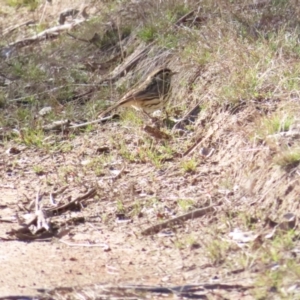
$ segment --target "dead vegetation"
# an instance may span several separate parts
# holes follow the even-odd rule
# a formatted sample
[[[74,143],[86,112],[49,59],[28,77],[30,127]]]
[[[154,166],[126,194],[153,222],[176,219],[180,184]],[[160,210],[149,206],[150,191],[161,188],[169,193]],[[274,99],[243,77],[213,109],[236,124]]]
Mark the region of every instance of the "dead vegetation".
[[[102,280],[113,285],[90,287],[101,282],[89,268],[85,280],[67,276],[50,284],[41,277],[39,284],[46,288],[40,299],[107,299],[118,296],[143,300],[150,292],[159,298],[166,294],[203,299],[229,298],[234,299],[295,299],[299,289],[299,195],[300,129],[299,80],[300,76],[299,9],[296,1],[190,1],[169,0],[163,1],[90,1],[83,6],[66,3],[69,7],[47,2],[38,4],[22,1],[14,14],[11,9],[13,2],[5,1],[1,9],[0,84],[1,189],[5,197],[12,191],[14,200],[4,200],[0,223],[8,225],[0,237],[8,248],[13,241],[37,243],[42,240],[51,249],[50,241],[57,240],[64,243],[66,255],[76,243],[84,257],[82,247],[100,245],[103,249],[96,263],[92,255],[85,261],[75,259],[76,267],[94,265],[96,269],[104,264],[107,268]],[[155,127],[142,115],[130,109],[122,110],[113,119],[97,120],[98,114],[160,65],[165,65],[177,72],[172,85],[172,97],[167,109],[168,118],[161,114],[160,128]],[[2,294],[26,293],[15,287],[12,279]],[[14,278],[19,265],[17,260],[7,278]],[[23,285],[33,287],[24,280]],[[40,271],[40,264],[33,269]],[[59,194],[59,203],[54,201]]]

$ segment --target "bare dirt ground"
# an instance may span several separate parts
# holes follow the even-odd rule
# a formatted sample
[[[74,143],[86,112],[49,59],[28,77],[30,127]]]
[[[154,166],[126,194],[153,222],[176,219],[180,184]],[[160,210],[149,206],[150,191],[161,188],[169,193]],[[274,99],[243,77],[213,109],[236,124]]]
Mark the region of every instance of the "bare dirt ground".
[[[255,68],[267,60],[263,48],[270,40],[255,44],[244,40],[239,44],[237,38],[227,39],[220,49],[218,38],[227,30],[227,25],[205,44],[179,47],[186,54],[176,55],[173,48],[152,46],[152,42],[137,42],[137,35],[122,45],[128,51],[112,53],[114,61],[105,64],[98,61],[103,53],[85,41],[72,40],[64,35],[58,41],[54,36],[42,42],[50,48],[39,48],[36,44],[30,45],[10,58],[1,57],[0,77],[12,82],[2,84],[0,93],[8,102],[3,104],[0,151],[0,298],[7,299],[13,295],[44,299],[158,299],[162,298],[225,299],[296,299],[299,288],[299,242],[298,227],[300,186],[298,160],[289,163],[279,154],[298,145],[300,111],[298,90],[280,89],[279,84],[283,82],[282,74],[299,62],[293,51],[290,56],[280,48],[270,69],[257,71],[260,79],[266,79],[249,99],[238,96],[239,103],[221,103],[218,88],[225,82],[224,94],[247,78],[248,58],[253,58]],[[119,93],[117,88],[131,86],[131,68],[143,74],[163,62],[179,73],[174,78],[170,105],[173,115],[180,119],[192,108],[198,108],[196,117],[176,131],[171,120],[161,124],[159,130],[139,112],[121,111],[121,119],[112,120],[80,129],[65,127],[50,131],[44,125],[53,124],[53,119],[39,116],[40,109],[51,104],[55,120],[71,119],[72,124],[90,121],[90,116],[81,118],[87,111],[97,117],[100,100]],[[31,13],[26,7],[14,8],[1,0],[0,18],[2,35],[6,38],[5,45],[35,34],[31,28],[6,36],[5,29],[32,19],[38,21],[41,27],[56,26],[60,12],[67,8],[81,8],[81,1],[44,3]],[[200,22],[197,26],[189,28],[185,19],[182,28],[184,35],[193,30],[213,33],[213,28],[227,21],[224,6],[219,19],[216,6],[212,6],[214,21],[209,24],[208,15],[199,8],[196,2],[186,1],[194,22]],[[26,59],[34,52],[38,56],[44,51],[50,51],[33,63],[52,74],[46,80],[35,81],[31,79],[34,74],[11,76],[20,68],[14,59],[24,67]],[[110,18],[134,11],[147,20],[146,9],[152,9],[151,2],[128,1],[127,8],[111,14]],[[78,90],[66,91],[63,97],[76,97],[89,91],[87,103],[59,103],[61,95],[55,94],[57,86],[71,86],[69,79]],[[88,3],[90,16],[99,17],[107,5],[113,12],[119,1],[107,2]],[[76,35],[88,39],[106,22],[93,18],[86,26],[92,26],[86,37],[84,31],[75,31]],[[264,118],[271,119],[273,113],[281,117],[278,132],[268,133]],[[41,96],[40,102],[26,111],[31,95]],[[293,111],[293,125],[281,132],[282,125]],[[244,75],[229,84],[225,79],[235,72],[240,75],[242,66]],[[102,80],[107,74],[116,75],[111,86]],[[136,48],[142,58],[125,69],[127,63],[135,59]],[[279,81],[268,81],[280,69]],[[162,138],[145,130],[146,123]],[[209,46],[210,51],[199,58],[202,49]],[[170,24],[175,24],[180,17],[176,15]],[[60,72],[73,75],[63,77]],[[147,57],[140,54],[147,50]],[[247,90],[244,84],[240,90]]]
[[[40,288],[52,288],[58,286],[73,286],[103,282],[123,282],[155,284],[164,283],[181,285],[190,277],[197,281],[196,268],[193,257],[199,252],[191,247],[189,256],[193,265],[190,265],[179,249],[174,248],[174,244],[179,237],[180,232],[176,232],[176,237],[147,238],[140,236],[141,229],[150,225],[143,213],[127,220],[118,219],[115,210],[119,196],[122,195],[122,204],[125,210],[134,209],[134,205],[142,205],[147,202],[149,197],[163,200],[157,200],[157,212],[153,211],[148,213],[154,217],[160,211],[172,216],[176,194],[184,192],[189,182],[195,180],[196,175],[181,180],[162,180],[164,174],[158,175],[153,167],[142,165],[130,170],[126,168],[123,172],[126,178],[122,179],[123,175],[115,179],[114,170],[103,179],[99,179],[99,185],[107,188],[99,188],[99,196],[95,199],[88,200],[81,212],[72,212],[67,218],[71,220],[66,226],[70,231],[72,243],[82,245],[77,247],[72,247],[57,241],[39,242],[17,242],[3,241],[1,248],[3,283],[1,290],[2,295],[32,293],[33,289]],[[36,197],[36,188],[44,192],[60,182],[57,168],[63,166],[70,169],[69,173],[64,175],[68,186],[66,192],[75,196],[86,191],[84,185],[90,185],[96,180],[92,172],[88,174],[82,170],[83,157],[87,154],[89,161],[98,156],[95,151],[101,142],[101,134],[90,134],[89,138],[77,138],[73,140],[76,150],[66,156],[44,154],[37,150],[24,149],[13,158],[19,162],[17,169],[10,167],[10,155],[4,153],[8,148],[3,146],[1,155],[4,159],[6,165],[2,177],[6,187],[2,184],[1,219],[13,218],[10,223],[1,222],[1,233],[4,235],[14,227],[15,217],[21,206],[25,206]],[[46,170],[44,175],[36,175],[32,169],[36,157],[39,161],[39,165]],[[188,225],[195,229],[206,224],[196,220]],[[110,249],[104,249],[96,244],[106,243]],[[80,181],[81,191],[78,187],[78,183],[73,182],[75,176]],[[49,187],[45,186],[45,181],[53,183]],[[175,184],[177,186],[176,191],[171,193]],[[114,167],[115,171],[124,166]],[[113,190],[118,194],[115,198]],[[196,241],[201,237],[195,236]],[[183,274],[182,268],[187,269]],[[146,174],[151,174],[152,179]],[[189,193],[196,195],[193,191]]]
[[[50,155],[39,151],[25,148],[18,154],[12,155],[5,153],[10,145],[1,148],[1,156],[3,160],[2,184],[1,189],[1,238],[5,237],[14,228],[18,228],[16,216],[24,216],[23,207],[27,207],[36,198],[37,189],[44,193],[49,192],[61,184],[63,175],[67,188],[62,197],[77,196],[84,193],[93,183],[98,182],[99,187],[97,196],[83,202],[83,207],[77,212],[66,212],[63,216],[53,217],[51,222],[70,232],[60,240],[29,241],[25,234],[24,241],[1,240],[1,264],[2,282],[0,290],[1,295],[35,295],[37,289],[52,289],[58,287],[77,287],[94,284],[140,284],[169,286],[176,285],[195,284],[201,281],[208,282],[220,276],[202,256],[201,241],[204,241],[205,229],[213,221],[212,217],[187,221],[185,225],[176,229],[176,234],[172,231],[160,236],[142,236],[140,231],[162,220],[176,215],[176,198],[192,198],[199,199],[197,205],[201,206],[207,202],[209,192],[196,188],[195,182],[198,180],[199,174],[180,177],[174,174],[165,179],[165,172],[158,171],[147,164],[137,164],[134,168],[120,165],[109,166],[106,175],[96,179],[92,171],[84,171],[84,165],[99,156],[96,151],[103,140],[103,133],[100,129],[100,133],[91,133],[83,137],[77,137],[70,143],[74,145],[74,150],[67,155],[57,154]],[[44,174],[37,175],[32,168],[37,161],[44,171]],[[59,174],[58,169],[63,167],[68,170],[66,174]],[[119,178],[114,172],[125,167]],[[119,201],[122,203],[122,209],[115,211]],[[43,200],[49,205],[48,193]],[[181,249],[181,243],[191,244]],[[129,217],[133,210],[139,211]],[[139,209],[148,206],[152,209]],[[12,160],[17,164],[13,167]],[[123,215],[122,211],[129,213]],[[234,279],[235,275],[228,277]],[[171,162],[169,168],[173,168]],[[152,201],[157,202],[153,206]]]

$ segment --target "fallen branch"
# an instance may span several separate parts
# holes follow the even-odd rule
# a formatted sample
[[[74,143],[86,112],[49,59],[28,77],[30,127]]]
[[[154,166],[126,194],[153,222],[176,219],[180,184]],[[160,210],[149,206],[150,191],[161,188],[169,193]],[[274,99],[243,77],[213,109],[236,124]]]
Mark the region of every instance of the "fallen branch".
[[[142,235],[148,235],[157,233],[163,229],[174,226],[180,222],[185,221],[189,219],[193,219],[201,217],[210,212],[216,211],[215,210],[215,205],[214,205],[203,208],[199,209],[198,209],[180,216],[171,219],[164,222],[163,223],[152,226],[146,229],[141,232]]]
[[[43,130],[48,131],[55,130],[59,130],[63,129],[68,128],[70,124],[70,120],[59,120],[61,121],[56,121],[51,124],[48,124],[42,127]]]
[[[177,299],[226,299],[218,295],[217,298],[215,293],[219,290],[224,290],[230,292],[243,292],[254,288],[254,286],[238,284],[216,283],[201,283],[199,284],[195,284],[176,286],[167,286],[159,285],[161,286],[149,285],[121,285],[97,284],[79,287],[59,287],[49,290],[43,290],[43,299],[51,299],[56,298],[60,295],[63,295],[64,299],[73,299],[75,295],[91,295],[97,295],[99,299],[142,299],[157,299],[156,294],[160,294],[158,298],[161,299],[171,299],[170,296]]]
[[[114,115],[94,120],[91,121],[78,124],[73,124],[69,121],[71,120],[64,120],[56,121],[51,124],[44,125],[42,128],[44,131],[58,130],[71,129],[83,128],[93,124],[97,124],[108,121],[108,120],[115,119],[117,115]]]
[[[77,205],[82,201],[86,199],[94,197],[96,194],[96,188],[92,188],[83,195],[77,197],[73,200],[68,203],[61,205],[57,207],[50,208],[44,211],[49,212],[53,212],[60,213],[70,208],[72,208],[72,206]]]
[[[102,122],[106,122],[105,121],[113,119],[115,115],[111,116],[110,116],[103,118],[98,119],[91,121],[79,124],[69,126],[70,129],[73,129],[85,127],[89,125],[96,124],[98,124]]]
[[[13,26],[9,28],[5,29],[2,35],[2,37],[10,33],[11,33],[17,29],[24,26],[28,26],[37,23],[33,20],[29,20],[31,21],[27,21],[23,23]]]
[[[194,9],[187,13],[176,21],[175,25],[179,26],[180,24],[184,22],[195,13],[196,10]]]
[[[52,38],[55,38],[59,36],[59,32],[73,29],[74,27],[86,21],[87,20],[83,19],[81,20],[77,20],[72,23],[65,24],[57,26],[47,29],[36,35],[32,37],[17,41],[8,45],[8,48],[12,49],[16,49],[24,47],[32,44],[37,42]]]
[[[77,243],[79,244],[75,243],[71,243],[60,239],[58,239],[58,241],[69,246],[74,247],[102,247],[105,251],[109,251],[110,249],[109,245],[105,243],[91,244]]]

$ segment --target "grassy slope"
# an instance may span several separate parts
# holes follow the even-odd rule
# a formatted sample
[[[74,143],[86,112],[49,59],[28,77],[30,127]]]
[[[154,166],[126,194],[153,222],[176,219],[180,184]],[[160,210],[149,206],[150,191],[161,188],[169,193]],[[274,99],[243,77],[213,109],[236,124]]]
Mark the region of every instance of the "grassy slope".
[[[109,99],[115,100],[134,83],[169,57],[168,65],[180,73],[174,79],[172,100],[168,109],[171,116],[180,117],[197,104],[201,107],[198,118],[180,134],[166,127],[162,130],[173,136],[169,142],[156,142],[142,132],[140,126],[142,122],[139,115],[130,111],[124,112],[120,128],[114,123],[105,125],[106,139],[115,150],[109,156],[90,165],[89,171],[101,175],[108,161],[119,159],[125,162],[128,168],[137,169],[145,164],[155,168],[154,175],[161,170],[168,177],[194,178],[189,184],[202,191],[205,200],[194,199],[192,191],[184,193],[183,199],[178,199],[178,207],[200,207],[209,202],[220,206],[212,226],[206,230],[211,236],[205,243],[203,254],[215,269],[243,269],[246,275],[256,273],[255,294],[257,298],[263,298],[271,287],[282,297],[289,297],[287,289],[299,280],[299,259],[292,253],[297,247],[298,228],[281,230],[276,225],[285,226],[284,215],[289,212],[299,217],[299,165],[300,160],[299,129],[299,101],[300,51],[298,40],[299,10],[296,1],[266,1],[256,6],[249,1],[202,1],[200,6],[194,1],[170,1],[159,2],[143,1],[133,4],[128,1],[113,1],[108,4],[94,4],[90,12],[101,12],[73,31],[74,35],[90,39],[96,31],[103,38],[96,43],[90,44],[74,40],[63,34],[57,39],[17,50],[10,58],[1,60],[0,121],[3,143],[20,143],[50,152],[61,151],[64,137],[57,135],[54,142],[51,132],[51,143],[46,143],[48,134],[41,131],[41,126],[56,120],[68,118],[77,122],[94,119]],[[134,69],[118,81],[98,84],[104,77],[125,61],[139,47],[144,47],[153,42],[150,52]],[[228,233],[236,228],[257,233],[257,238],[245,247],[238,248],[228,237]],[[51,24],[47,14],[44,22],[36,27],[17,30],[0,43],[4,46],[20,37],[29,35]],[[37,113],[42,107],[51,105],[54,111],[42,119]],[[175,153],[182,154],[196,142],[200,142],[193,152],[182,158],[176,158]],[[214,148],[214,154],[207,158],[201,154],[201,147]],[[193,9],[195,13],[176,26],[174,22]],[[120,50],[117,45],[122,35],[125,39]],[[93,91],[86,97],[75,98],[89,90]],[[11,129],[17,129],[21,134],[14,135]],[[271,238],[265,238],[270,231],[274,233]],[[96,125],[86,130],[98,130]],[[121,127],[130,128],[130,134]],[[171,163],[164,159],[174,157]],[[114,140],[117,134],[121,140]],[[87,133],[75,133],[83,136]],[[272,268],[276,263],[279,268]],[[3,22],[2,29],[7,28]]]

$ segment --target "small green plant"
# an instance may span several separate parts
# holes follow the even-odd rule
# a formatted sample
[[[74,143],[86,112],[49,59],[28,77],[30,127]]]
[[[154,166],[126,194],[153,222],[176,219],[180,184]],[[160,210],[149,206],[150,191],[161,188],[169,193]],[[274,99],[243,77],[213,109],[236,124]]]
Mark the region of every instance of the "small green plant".
[[[80,83],[78,84],[88,83],[89,78],[87,73],[80,69],[80,66],[76,66],[76,65],[71,68],[69,72],[69,75],[72,79],[73,83]]]
[[[293,123],[294,122],[294,118],[290,115],[282,116],[279,114],[274,114],[274,115],[263,118],[260,122],[260,131],[265,135],[270,135],[275,134],[280,132],[284,132],[288,131],[290,127]]]
[[[285,289],[284,287],[290,286],[300,278],[300,271],[298,259],[295,258],[286,254],[296,247],[296,241],[298,234],[294,230],[284,231],[280,231],[278,230],[275,237],[271,240],[265,242],[263,247],[256,252],[256,258],[263,267],[258,274],[255,286],[254,295],[265,295],[271,289],[275,292],[280,294],[280,299],[293,299],[291,298],[285,298],[280,293]],[[261,297],[256,299],[262,299]]]
[[[35,10],[38,6],[40,2],[39,0],[6,0],[6,3],[11,6],[16,7],[24,6],[29,8],[29,10]]]
[[[137,151],[129,149],[126,143],[122,141],[120,141],[119,148],[118,152],[122,157],[130,162],[134,162],[138,159],[138,155],[139,151]]]
[[[277,296],[284,296],[280,293],[280,289],[282,286],[282,271],[278,269],[270,270],[269,270],[263,274],[259,274],[259,275],[255,283],[256,288],[254,289],[253,294],[255,295],[255,299],[269,299],[270,294],[270,290],[277,294]],[[280,299],[284,299],[282,298],[280,297]]]
[[[104,175],[103,163],[103,159],[102,157],[97,158],[99,157],[93,159],[88,163],[87,167],[88,169],[92,169],[94,173],[96,176],[100,176]]]
[[[193,235],[195,234],[190,234],[185,238],[186,240],[186,244],[191,247],[197,245],[198,245],[198,239]]]
[[[138,36],[141,40],[145,42],[149,42],[153,41],[157,33],[157,29],[155,25],[154,24],[150,24],[152,25],[145,26],[138,32]]]
[[[194,208],[194,204],[195,204],[193,200],[189,199],[179,199],[177,202],[180,208],[184,211],[189,211],[193,206]]]
[[[148,199],[146,203],[146,207],[158,207],[160,204],[161,203],[159,199],[155,198],[151,198],[149,199]]]
[[[186,4],[182,3],[176,4],[178,3],[174,3],[173,5],[169,7],[169,8],[166,12],[166,19],[171,23],[175,22],[176,21],[181,17],[185,15],[185,14],[189,12],[189,8]]]
[[[39,176],[44,174],[44,170],[43,166],[39,165],[35,165],[37,166],[33,166],[33,171],[37,174],[35,175],[39,175]]]
[[[184,249],[185,248],[185,244],[184,241],[178,239],[174,241],[174,246],[178,249]]]
[[[292,149],[286,150],[280,153],[274,158],[274,162],[281,167],[285,169],[289,169],[297,166],[300,162],[300,148],[296,148],[298,149]]]
[[[173,154],[173,150],[171,148],[168,144],[158,146],[158,145],[151,140],[146,139],[144,140],[145,144],[139,148],[138,154],[141,162],[143,162],[150,161],[155,167],[160,168],[162,167],[165,160],[169,158]]]
[[[220,181],[219,185],[220,189],[223,189],[231,191],[233,189],[233,185],[232,181],[230,177],[225,177],[224,179]]]
[[[62,143],[58,146],[58,148],[62,153],[68,153],[72,151],[74,147],[71,143],[66,142],[64,142]]]
[[[192,43],[187,43],[187,45],[184,50],[182,55],[185,59],[190,60],[202,66],[207,64],[212,61],[213,57],[212,56],[211,50],[207,49],[199,49],[197,44],[195,44],[191,42]]]
[[[43,131],[42,130],[24,129],[23,129],[20,134],[19,139],[21,142],[28,146],[34,146],[36,147],[45,149],[46,148],[50,145],[44,142],[45,136]]]
[[[67,166],[63,166],[58,169],[58,173],[59,179],[61,183],[68,183],[69,179],[69,177],[74,177],[77,175],[76,168],[74,166],[70,166],[71,165]]]
[[[192,159],[185,160],[181,162],[181,167],[184,172],[194,172],[196,169],[198,164],[195,158],[190,158]]]
[[[16,108],[18,109],[14,111],[14,116],[21,124],[25,123],[29,124],[28,123],[33,121],[32,111],[28,108],[18,107],[20,108]],[[29,103],[33,103],[34,101],[34,99],[33,98],[29,99],[27,97],[26,101],[28,100]]]
[[[294,117],[294,113],[290,112],[288,108],[283,112],[277,112],[269,116],[263,117],[255,121],[255,126],[253,127],[253,131],[250,135],[250,139],[256,141],[265,141],[269,145],[274,146],[274,142],[276,143],[277,139],[280,138],[280,133],[289,131],[291,127],[294,123],[295,118]]]
[[[4,92],[3,93],[0,89],[0,109],[3,109],[5,107],[6,103],[6,98]]]
[[[239,213],[238,214],[238,218],[242,223],[245,228],[247,228],[247,230],[254,230],[256,229],[257,221],[256,219],[260,219],[261,218],[257,216],[254,217],[250,215],[246,212],[241,212]],[[264,217],[262,216],[260,217],[262,218]]]
[[[139,201],[135,201],[134,205],[133,206],[133,210],[132,208],[131,214],[132,216],[136,216],[140,215],[141,212],[143,208],[141,202]]]
[[[121,200],[117,200],[117,209],[118,213],[124,213],[125,210],[123,202]]]
[[[180,42],[180,39],[178,35],[174,33],[170,32],[172,33],[161,34],[163,35],[158,35],[158,44],[162,46],[163,47],[167,48],[172,49],[176,48]]]
[[[105,174],[102,167],[101,166],[97,166],[94,170],[94,174],[98,177],[103,176]]]
[[[214,239],[206,246],[206,250],[209,258],[212,264],[215,265],[219,265],[225,261],[227,256],[227,253],[229,249],[229,243],[215,239]]]
[[[110,218],[109,219],[109,214],[105,213],[102,213],[101,216],[102,223],[107,224],[109,222]]]
[[[152,148],[145,149],[144,153],[145,154],[143,155],[141,151],[140,154],[141,156],[144,156],[144,155],[151,161],[154,166],[159,169],[160,168],[162,167],[162,163],[163,155],[162,155],[156,151],[156,150],[151,147]]]
[[[132,109],[127,109],[123,111],[121,115],[122,121],[122,122],[124,125],[128,125],[136,127],[140,127],[143,123],[143,121],[140,114],[136,110]]]

